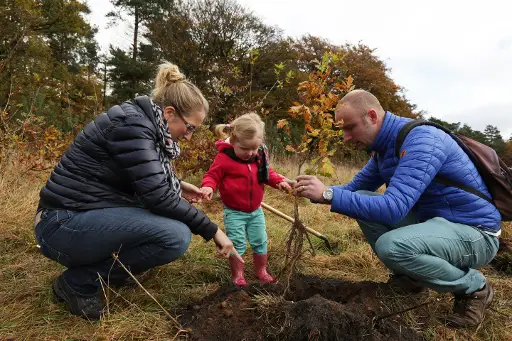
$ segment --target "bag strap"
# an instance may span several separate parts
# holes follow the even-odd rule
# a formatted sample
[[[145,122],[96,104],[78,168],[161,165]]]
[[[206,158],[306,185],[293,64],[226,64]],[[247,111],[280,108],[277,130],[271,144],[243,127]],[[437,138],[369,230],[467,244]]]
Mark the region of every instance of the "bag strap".
[[[395,144],[395,156],[400,159],[400,150],[405,139],[411,130],[419,126],[433,126],[443,131],[451,136],[458,144],[473,162],[478,171],[479,170],[478,161],[474,155],[464,143],[447,128],[439,124],[424,120],[414,120],[405,124],[399,131]],[[485,200],[494,205],[494,201],[486,195],[480,191],[471,187],[439,175],[436,175],[433,180],[446,186],[455,187],[475,195]]]
[[[494,205],[494,201],[488,197],[488,196],[481,192],[471,187],[450,179],[437,175],[433,180],[444,185],[458,188],[465,191],[473,194],[485,200]]]
[[[425,120],[412,120],[404,125],[400,130],[397,136],[395,147],[395,154],[398,158],[400,155],[400,150],[403,143],[405,139],[411,130],[419,126],[423,126],[425,125],[429,126],[433,126],[443,131],[453,137],[455,137],[450,130],[443,126],[439,124]],[[459,139],[455,139],[457,143],[461,144],[460,143]],[[465,150],[466,148],[462,148]]]

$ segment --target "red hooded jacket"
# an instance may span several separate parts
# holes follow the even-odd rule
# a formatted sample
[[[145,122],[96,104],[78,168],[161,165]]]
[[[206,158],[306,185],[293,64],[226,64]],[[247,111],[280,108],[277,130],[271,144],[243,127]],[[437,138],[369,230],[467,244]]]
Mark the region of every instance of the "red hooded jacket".
[[[228,208],[248,213],[255,211],[260,207],[263,200],[264,192],[264,183],[258,183],[258,165],[256,161],[252,163],[243,163],[235,161],[222,151],[227,148],[233,148],[232,144],[222,141],[217,141],[216,146],[219,152],[210,168],[203,178],[201,187],[210,187],[214,189],[219,188],[221,200]],[[267,184],[277,189],[277,185],[286,179],[271,168],[269,168],[269,180]]]

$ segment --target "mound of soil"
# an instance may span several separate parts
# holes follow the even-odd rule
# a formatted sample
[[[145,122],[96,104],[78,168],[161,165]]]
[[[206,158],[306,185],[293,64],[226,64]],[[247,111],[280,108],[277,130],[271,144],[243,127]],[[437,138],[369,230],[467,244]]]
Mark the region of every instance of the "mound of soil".
[[[284,291],[278,284],[263,287],[250,286],[242,290],[234,288],[222,288],[188,308],[182,316],[181,321],[185,328],[190,328],[190,340],[228,340],[232,341],[243,340],[287,340],[300,341],[345,340],[349,341],[356,340],[424,340],[421,334],[405,326],[400,319],[386,319],[376,322],[375,317],[383,315],[382,306],[378,297],[390,289],[384,284],[371,282],[353,282],[309,276],[296,277],[290,287],[289,294],[283,299],[278,295]]]

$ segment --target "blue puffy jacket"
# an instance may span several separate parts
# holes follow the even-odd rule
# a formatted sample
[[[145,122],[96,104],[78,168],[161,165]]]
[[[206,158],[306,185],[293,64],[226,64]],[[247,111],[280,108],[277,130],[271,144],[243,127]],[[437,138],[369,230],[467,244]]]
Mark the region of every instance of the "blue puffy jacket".
[[[415,210],[421,222],[437,217],[442,217],[449,221],[477,227],[488,233],[500,234],[501,216],[496,207],[480,197],[457,188],[444,185],[431,180],[438,174],[476,189],[489,196],[489,192],[480,175],[471,160],[448,134],[432,126],[418,126],[407,135],[401,149],[401,158],[395,156],[395,142],[399,131],[410,119],[402,118],[386,112],[383,124],[370,150],[376,153],[348,185],[332,187],[334,193],[331,211],[344,214],[356,219],[387,224],[396,224],[406,216],[411,210]],[[382,184],[387,184],[387,188],[383,196],[369,196],[355,193],[359,190],[376,191]]]

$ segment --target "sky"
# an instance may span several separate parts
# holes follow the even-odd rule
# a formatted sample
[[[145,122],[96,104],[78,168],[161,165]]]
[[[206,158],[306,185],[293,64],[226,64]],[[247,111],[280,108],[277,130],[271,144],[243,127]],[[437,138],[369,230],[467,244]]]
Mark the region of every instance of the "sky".
[[[404,0],[238,0],[243,5],[266,23],[281,28],[286,36],[297,37],[308,34],[324,38],[335,44],[356,44],[360,42],[376,49],[375,53],[391,70],[390,75],[395,82],[406,89],[406,97],[429,115],[449,121],[467,123],[474,129],[482,130],[489,124],[497,126],[506,140],[512,135],[512,14],[512,1],[500,0],[475,1],[471,0],[430,0],[426,1]],[[113,8],[108,0],[87,0],[92,12],[88,19],[100,29],[96,39],[105,52],[110,44],[124,48],[130,48],[131,32],[125,25],[107,29],[106,13]]]

